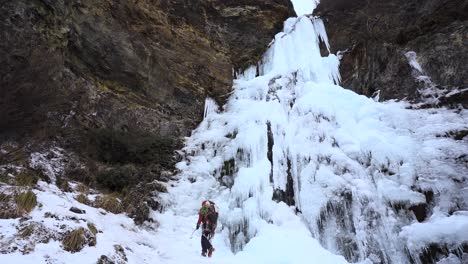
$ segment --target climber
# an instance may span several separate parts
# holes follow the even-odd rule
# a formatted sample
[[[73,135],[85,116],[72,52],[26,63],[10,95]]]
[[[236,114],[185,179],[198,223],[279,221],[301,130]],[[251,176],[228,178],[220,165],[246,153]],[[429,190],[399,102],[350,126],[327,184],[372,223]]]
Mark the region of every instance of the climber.
[[[202,256],[206,256],[211,257],[214,249],[211,243],[211,239],[213,238],[215,229],[217,224],[218,214],[215,204],[212,202],[207,200],[202,202],[202,206],[199,211],[199,215],[196,227],[197,231],[199,228],[201,223],[203,224],[202,229],[201,243],[202,249]]]

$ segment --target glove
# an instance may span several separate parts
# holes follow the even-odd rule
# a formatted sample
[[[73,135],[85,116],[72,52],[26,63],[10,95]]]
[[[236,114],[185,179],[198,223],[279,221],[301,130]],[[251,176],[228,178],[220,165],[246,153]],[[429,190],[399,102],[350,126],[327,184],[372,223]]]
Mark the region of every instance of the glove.
[[[200,226],[200,225],[197,224],[196,226],[196,230],[198,230]]]

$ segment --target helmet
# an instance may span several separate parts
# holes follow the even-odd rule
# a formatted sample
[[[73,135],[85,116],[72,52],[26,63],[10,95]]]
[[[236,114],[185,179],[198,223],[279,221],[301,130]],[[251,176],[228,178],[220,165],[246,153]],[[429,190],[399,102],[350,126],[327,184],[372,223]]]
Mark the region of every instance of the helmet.
[[[202,206],[206,206],[209,207],[211,205],[209,201],[203,201],[202,204]]]

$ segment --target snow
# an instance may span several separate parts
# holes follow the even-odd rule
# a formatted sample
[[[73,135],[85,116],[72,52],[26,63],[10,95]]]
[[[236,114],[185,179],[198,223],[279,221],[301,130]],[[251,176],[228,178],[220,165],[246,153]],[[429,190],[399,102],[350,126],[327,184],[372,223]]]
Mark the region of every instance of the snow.
[[[52,232],[60,232],[79,227],[87,228],[87,223],[93,223],[100,232],[96,234],[97,240],[97,247],[86,246],[81,252],[71,253],[63,250],[59,241],[53,239],[44,243],[37,243],[33,252],[25,255],[17,252],[13,254],[0,254],[0,262],[17,264],[28,263],[95,263],[101,255],[112,256],[115,252],[114,245],[122,245],[126,251],[129,263],[153,263],[160,242],[154,240],[156,228],[134,226],[133,220],[121,214],[106,213],[101,209],[91,207],[81,204],[74,200],[71,193],[62,193],[55,185],[39,182],[40,190],[35,191],[39,203],[43,205],[34,209],[25,223],[40,223]],[[0,228],[2,235],[2,241],[10,241],[16,232],[15,227],[18,223],[18,219],[2,220],[0,222]],[[4,246],[17,246],[21,249],[28,241],[12,240],[16,241]],[[76,214],[68,210],[73,206],[86,210],[86,214]],[[46,217],[46,213],[58,216],[58,218]],[[66,230],[62,230],[62,226],[66,226]]]
[[[461,259],[454,254],[450,253],[448,257],[444,258],[436,263],[439,264],[463,264],[468,262],[468,254],[465,253],[462,257],[462,259]]]
[[[57,177],[63,172],[64,168],[63,160],[65,159],[63,152],[64,150],[58,147],[55,147],[44,153],[36,152],[32,153],[30,159],[30,164],[31,168],[39,169],[43,171],[49,178],[53,182],[55,182]]]
[[[420,84],[421,87],[418,92],[423,102],[418,104],[414,104],[413,107],[419,107],[426,104],[436,105],[440,103],[440,99],[444,97],[446,98],[458,95],[459,94],[468,91],[468,88],[456,87],[450,87],[450,90],[446,87],[442,87],[432,81],[431,77],[427,75],[420,64],[419,64],[416,52],[412,51],[409,51],[405,53],[408,63],[412,69],[412,74],[416,82]]]
[[[264,227],[259,235],[248,244],[244,250],[235,255],[231,251],[226,240],[226,230],[218,230],[213,240],[213,244],[216,249],[212,259],[205,259],[200,256],[200,235],[198,230],[190,240],[190,234],[192,233],[196,219],[193,216],[189,217],[180,217],[169,212],[157,218],[161,222],[160,231],[157,238],[164,239],[165,243],[160,244],[158,250],[160,253],[160,263],[174,264],[179,263],[274,263],[304,263],[305,260],[309,263],[347,263],[342,257],[338,257],[327,251],[321,248],[317,241],[313,239],[297,218],[285,219],[283,215],[278,216],[282,221],[281,226],[271,225],[264,223]],[[286,215],[290,209],[284,204]],[[291,244],[285,244],[285,241],[294,242]],[[189,223],[194,225],[187,225]]]
[[[440,243],[452,245],[460,245],[468,242],[468,211],[460,211],[453,215],[447,216],[440,214],[435,214],[428,219],[428,221],[423,223],[414,223],[408,226],[404,227],[400,233],[400,236],[407,240],[408,249],[411,251],[421,250],[431,243]]]

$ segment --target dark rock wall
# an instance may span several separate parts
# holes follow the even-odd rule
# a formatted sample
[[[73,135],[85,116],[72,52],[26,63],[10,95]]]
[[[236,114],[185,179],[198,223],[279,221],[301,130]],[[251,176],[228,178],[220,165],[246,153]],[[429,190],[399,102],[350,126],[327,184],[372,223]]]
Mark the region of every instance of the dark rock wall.
[[[106,127],[125,130],[136,127],[171,137],[186,136],[202,118],[203,104],[206,96],[211,96],[221,103],[226,99],[225,94],[231,90],[233,69],[239,70],[255,62],[262,54],[276,32],[282,28],[283,20],[295,14],[288,0],[239,1],[217,0],[206,1],[196,0],[107,0],[101,1],[83,0],[77,1],[22,0],[14,1],[2,0],[0,10],[0,32],[2,40],[0,44],[0,107],[16,114],[15,118],[0,121],[2,130],[9,128],[14,130],[25,122],[24,118],[38,112],[48,112],[47,117],[34,120],[44,122],[54,114],[61,126],[65,125],[63,119],[68,115],[66,125],[85,127]],[[34,93],[39,99],[31,103],[17,100],[21,97],[31,98]],[[34,109],[26,111],[27,105]],[[48,100],[53,95],[58,98]],[[13,101],[19,101],[15,106]]]
[[[416,90],[422,88],[422,83],[416,82],[411,69],[404,54],[409,51],[416,51],[417,59],[424,71],[425,75],[429,76],[439,89],[447,89],[447,92],[456,88],[467,88],[468,73],[466,64],[468,60],[468,0],[357,0],[352,1],[340,0],[322,0],[313,14],[324,18],[333,54],[341,50],[343,55],[340,68],[343,80],[342,85],[361,94],[371,96],[380,89],[380,100],[395,99],[418,99],[420,96]],[[467,105],[468,98],[465,92],[451,98],[440,98],[444,104],[459,103]]]
[[[222,104],[231,88],[233,70],[240,70],[256,62],[263,53],[274,35],[282,28],[283,20],[295,14],[288,0],[237,1],[221,0],[204,1],[200,0],[108,0],[102,1],[82,0],[78,1],[21,0],[15,1],[1,0],[0,19],[0,134],[26,132],[30,134],[45,128],[52,137],[61,132],[69,139],[83,131],[99,128],[113,129],[119,131],[140,130],[177,140],[189,134],[202,118],[204,99],[209,95]]]
[[[224,103],[231,89],[234,72],[239,71],[257,62],[276,33],[282,29],[284,20],[295,15],[290,0],[14,0],[0,0],[0,148],[0,165],[9,164],[28,167],[30,154],[36,152],[47,153],[50,148],[60,146],[68,153],[64,170],[57,178],[57,182],[78,181],[104,191],[119,192],[125,210],[138,224],[149,219],[149,208],[160,210],[162,205],[154,200],[155,194],[164,190],[154,185],[154,180],[168,181],[174,168],[175,150],[180,148],[183,137],[189,135],[202,119],[205,97],[210,96],[220,104]],[[11,152],[4,153],[3,149],[11,141],[19,142]]]

